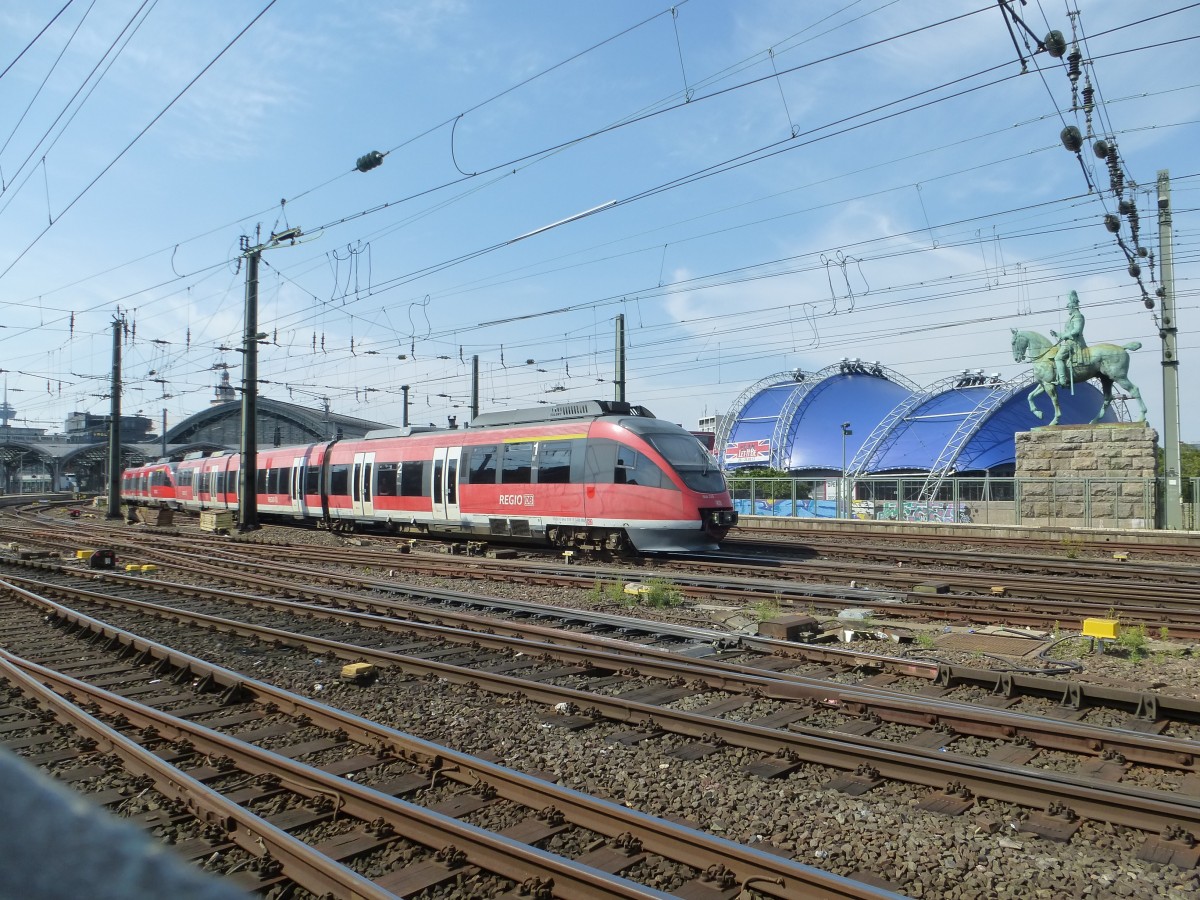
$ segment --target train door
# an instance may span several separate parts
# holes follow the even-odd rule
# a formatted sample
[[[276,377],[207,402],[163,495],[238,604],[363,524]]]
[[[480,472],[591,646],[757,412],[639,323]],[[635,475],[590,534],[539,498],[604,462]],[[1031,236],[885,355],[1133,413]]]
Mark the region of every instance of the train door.
[[[294,457],[291,469],[289,492],[291,507],[295,516],[303,516],[305,512],[305,503],[304,490],[306,474],[306,459],[302,457]]]
[[[351,478],[351,497],[355,516],[369,517],[373,516],[373,503],[372,480],[375,456],[374,452],[367,453],[355,453]]]
[[[459,520],[459,507],[457,493],[458,483],[458,465],[461,453],[461,447],[434,448],[432,480],[432,504],[434,519],[453,521]]]

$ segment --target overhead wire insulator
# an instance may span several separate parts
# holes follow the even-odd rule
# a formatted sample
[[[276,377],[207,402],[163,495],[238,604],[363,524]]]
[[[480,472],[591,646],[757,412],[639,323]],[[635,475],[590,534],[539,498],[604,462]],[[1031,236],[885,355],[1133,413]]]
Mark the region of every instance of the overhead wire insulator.
[[[1043,42],[1049,55],[1053,58],[1057,59],[1062,57],[1066,53],[1067,47],[1067,43],[1063,34],[1057,30],[1052,30],[1046,36]]]
[[[381,165],[384,159],[384,154],[379,151],[372,151],[356,159],[356,169],[361,172],[366,172]]]
[[[1068,69],[1068,76],[1073,83],[1077,81],[1081,73],[1082,54],[1076,46],[1067,57]]]
[[[1085,117],[1087,136],[1090,140],[1093,135],[1092,115],[1094,110],[1094,99],[1095,91],[1089,79],[1085,79],[1085,85],[1081,92]]]
[[[1103,221],[1106,228],[1108,230],[1112,233],[1118,233],[1120,230],[1120,220],[1117,215],[1110,213],[1104,216]]]
[[[1106,140],[1101,139],[1094,142],[1093,147],[1094,155],[1099,159],[1105,159],[1109,150],[1109,146]]]
[[[1079,152],[1083,145],[1083,138],[1079,129],[1073,125],[1069,125],[1062,129],[1060,133],[1060,140],[1065,149],[1072,152]]]
[[[1072,109],[1079,110],[1078,82],[1081,72],[1082,55],[1076,44],[1067,58],[1068,66],[1068,76],[1071,82],[1072,102]]]

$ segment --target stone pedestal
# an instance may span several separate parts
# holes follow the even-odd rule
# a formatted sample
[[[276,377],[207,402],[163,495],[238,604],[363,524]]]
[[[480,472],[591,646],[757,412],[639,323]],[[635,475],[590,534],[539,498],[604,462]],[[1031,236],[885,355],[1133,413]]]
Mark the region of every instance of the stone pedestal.
[[[1155,488],[1157,433],[1144,423],[1114,423],[1110,424],[1045,426],[1016,434],[1016,474],[1020,513],[1019,524],[1075,527],[1144,528],[1154,525],[1156,496]]]

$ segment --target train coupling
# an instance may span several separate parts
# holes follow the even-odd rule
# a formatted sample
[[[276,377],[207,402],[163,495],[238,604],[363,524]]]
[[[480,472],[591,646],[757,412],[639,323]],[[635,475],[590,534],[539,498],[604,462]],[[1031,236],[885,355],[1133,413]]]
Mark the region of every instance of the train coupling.
[[[737,524],[738,520],[738,514],[736,510],[728,509],[706,509],[703,513],[706,524],[717,527],[728,528]]]

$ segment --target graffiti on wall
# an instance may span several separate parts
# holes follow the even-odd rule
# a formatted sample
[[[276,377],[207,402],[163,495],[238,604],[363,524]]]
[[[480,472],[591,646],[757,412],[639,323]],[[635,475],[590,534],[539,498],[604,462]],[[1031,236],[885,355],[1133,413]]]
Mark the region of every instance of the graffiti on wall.
[[[743,499],[734,499],[734,506],[740,515],[838,519],[838,505],[836,500],[807,499],[794,501],[789,500]],[[972,521],[968,505],[962,502],[940,501],[923,502],[919,501],[904,501],[899,508],[899,520],[911,522],[968,523]],[[854,518],[864,520],[898,521],[898,506],[896,501],[854,500],[852,510]]]

